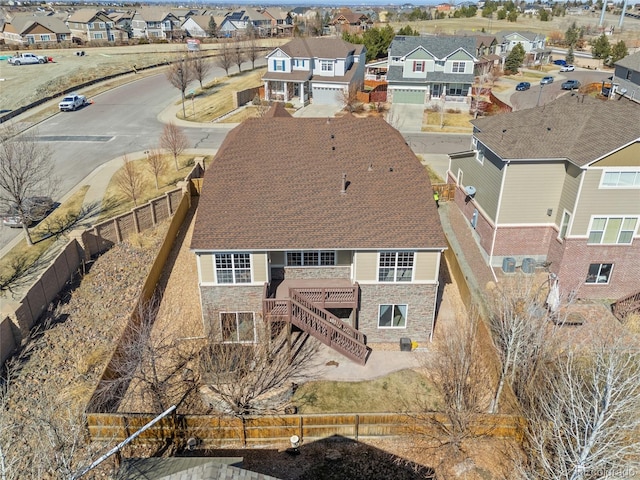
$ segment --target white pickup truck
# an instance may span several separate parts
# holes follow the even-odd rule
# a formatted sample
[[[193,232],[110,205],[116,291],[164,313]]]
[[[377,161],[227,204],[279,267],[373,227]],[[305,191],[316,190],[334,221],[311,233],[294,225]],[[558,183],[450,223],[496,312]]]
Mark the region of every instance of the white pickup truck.
[[[18,53],[8,59],[8,63],[16,66],[30,64],[43,64],[48,62],[48,57],[36,55],[32,53]]]
[[[59,101],[59,107],[60,111],[73,111],[89,103],[84,95],[80,95],[76,93],[72,93],[64,97],[60,103]]]

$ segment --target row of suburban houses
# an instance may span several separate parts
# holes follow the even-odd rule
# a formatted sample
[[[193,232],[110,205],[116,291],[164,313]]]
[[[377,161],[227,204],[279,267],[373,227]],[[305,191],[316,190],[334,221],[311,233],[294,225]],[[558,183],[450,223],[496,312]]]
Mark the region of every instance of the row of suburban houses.
[[[235,10],[216,10],[172,9],[154,6],[127,11],[109,11],[101,9],[80,9],[68,15],[49,12],[19,12],[14,14],[1,25],[0,36],[6,43],[21,45],[58,43],[72,40],[85,42],[98,41],[120,41],[132,38],[140,38],[173,40],[188,37],[204,38],[211,37],[233,37],[250,33],[259,36],[292,36],[295,17],[299,23],[304,23],[320,13],[315,10],[305,10],[298,13],[278,7],[272,7],[256,9],[246,8]],[[328,31],[334,33],[364,31],[374,22],[365,14],[353,12],[349,9],[337,9],[329,20]],[[215,32],[211,27],[212,19],[215,24]]]

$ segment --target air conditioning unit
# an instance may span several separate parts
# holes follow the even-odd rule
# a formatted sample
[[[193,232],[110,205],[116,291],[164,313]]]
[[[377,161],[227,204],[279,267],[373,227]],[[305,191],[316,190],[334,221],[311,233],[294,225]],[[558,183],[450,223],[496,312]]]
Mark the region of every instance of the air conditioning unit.
[[[522,272],[526,274],[531,274],[535,273],[536,263],[537,263],[534,258],[530,258],[528,257],[523,259],[521,267]]]
[[[464,189],[467,196],[471,197],[475,196],[476,192],[476,188],[473,186],[465,186]]]
[[[516,263],[516,262],[515,258],[511,257],[505,257],[503,260],[502,269],[504,273],[515,273]]]

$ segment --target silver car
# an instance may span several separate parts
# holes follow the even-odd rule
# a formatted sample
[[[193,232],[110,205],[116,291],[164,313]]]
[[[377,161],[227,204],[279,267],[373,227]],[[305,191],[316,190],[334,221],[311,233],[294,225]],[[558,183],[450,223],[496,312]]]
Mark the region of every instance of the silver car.
[[[54,204],[53,200],[49,197],[41,196],[27,197],[23,203],[24,217],[28,222],[28,227],[44,219],[50,212],[53,208]],[[19,228],[23,227],[23,221],[16,205],[15,204],[10,206],[8,210],[2,219],[3,225],[13,228]]]

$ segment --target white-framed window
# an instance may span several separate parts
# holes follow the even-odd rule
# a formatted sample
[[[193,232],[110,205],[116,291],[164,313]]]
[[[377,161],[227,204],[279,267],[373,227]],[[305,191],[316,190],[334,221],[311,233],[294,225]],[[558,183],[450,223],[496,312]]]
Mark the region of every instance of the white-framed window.
[[[379,309],[378,328],[406,328],[407,322],[407,304],[380,304]]]
[[[592,217],[591,224],[589,231],[588,244],[631,244],[638,225],[638,217]]]
[[[416,72],[424,72],[425,70],[425,62],[423,61],[414,61],[413,66],[413,71]]]
[[[228,284],[251,283],[250,253],[215,253],[215,267],[217,283],[222,284]]]
[[[300,67],[304,68],[305,66],[305,60],[303,59],[296,59],[294,60],[294,64],[296,67]]]
[[[453,83],[448,85],[447,91],[447,95],[454,96],[461,96],[465,94],[465,87],[463,84],[459,83]]]
[[[640,188],[640,170],[604,170],[601,177],[600,188]]]
[[[457,176],[456,175],[457,181],[457,185],[462,186],[463,176],[463,171],[462,169],[458,169]]]
[[[335,251],[296,251],[294,252],[286,252],[286,258],[287,266],[335,266]]]
[[[478,141],[476,137],[472,137],[472,147],[474,150],[477,149]]]
[[[94,35],[94,39],[103,39],[103,35],[100,31],[99,33],[95,33]]]
[[[274,60],[273,63],[274,61],[273,65],[274,71],[284,71],[285,69],[285,61],[283,60]]]
[[[99,22],[98,25],[100,29],[104,29],[105,27],[105,23],[103,22]]]
[[[320,61],[321,67],[321,71],[326,72],[332,72],[333,70],[334,64],[333,60],[322,60]]]
[[[392,62],[399,62],[401,61],[401,57],[397,56],[393,56],[395,57],[392,57]]]
[[[51,38],[49,34],[41,34],[40,36],[40,40],[44,42],[52,41],[51,40]]]
[[[590,264],[589,267],[587,277],[585,283],[590,284],[607,284],[609,283],[613,267],[613,264],[609,263],[599,264]]]
[[[440,67],[444,67],[445,65],[445,61],[443,60],[436,60],[435,63],[436,66]]]
[[[94,24],[95,23],[92,22],[88,23],[88,29],[92,30],[93,28],[94,30]]]
[[[569,224],[571,218],[571,214],[568,211],[564,210],[563,215],[560,227],[558,238],[563,239],[565,239],[567,232]]]
[[[410,251],[381,251],[379,255],[378,282],[408,282],[412,281],[413,276],[414,256],[414,252]]]
[[[452,61],[452,73],[463,73],[465,72],[466,62],[458,62],[454,61],[453,63]]]
[[[483,164],[485,155],[485,151],[484,146],[480,145],[476,145],[476,149],[475,158],[480,164]]]
[[[63,41],[67,39],[66,34],[59,34],[59,38],[62,42]]]
[[[234,343],[239,342],[255,342],[255,331],[254,312],[220,312],[220,326],[223,342],[230,342]]]

